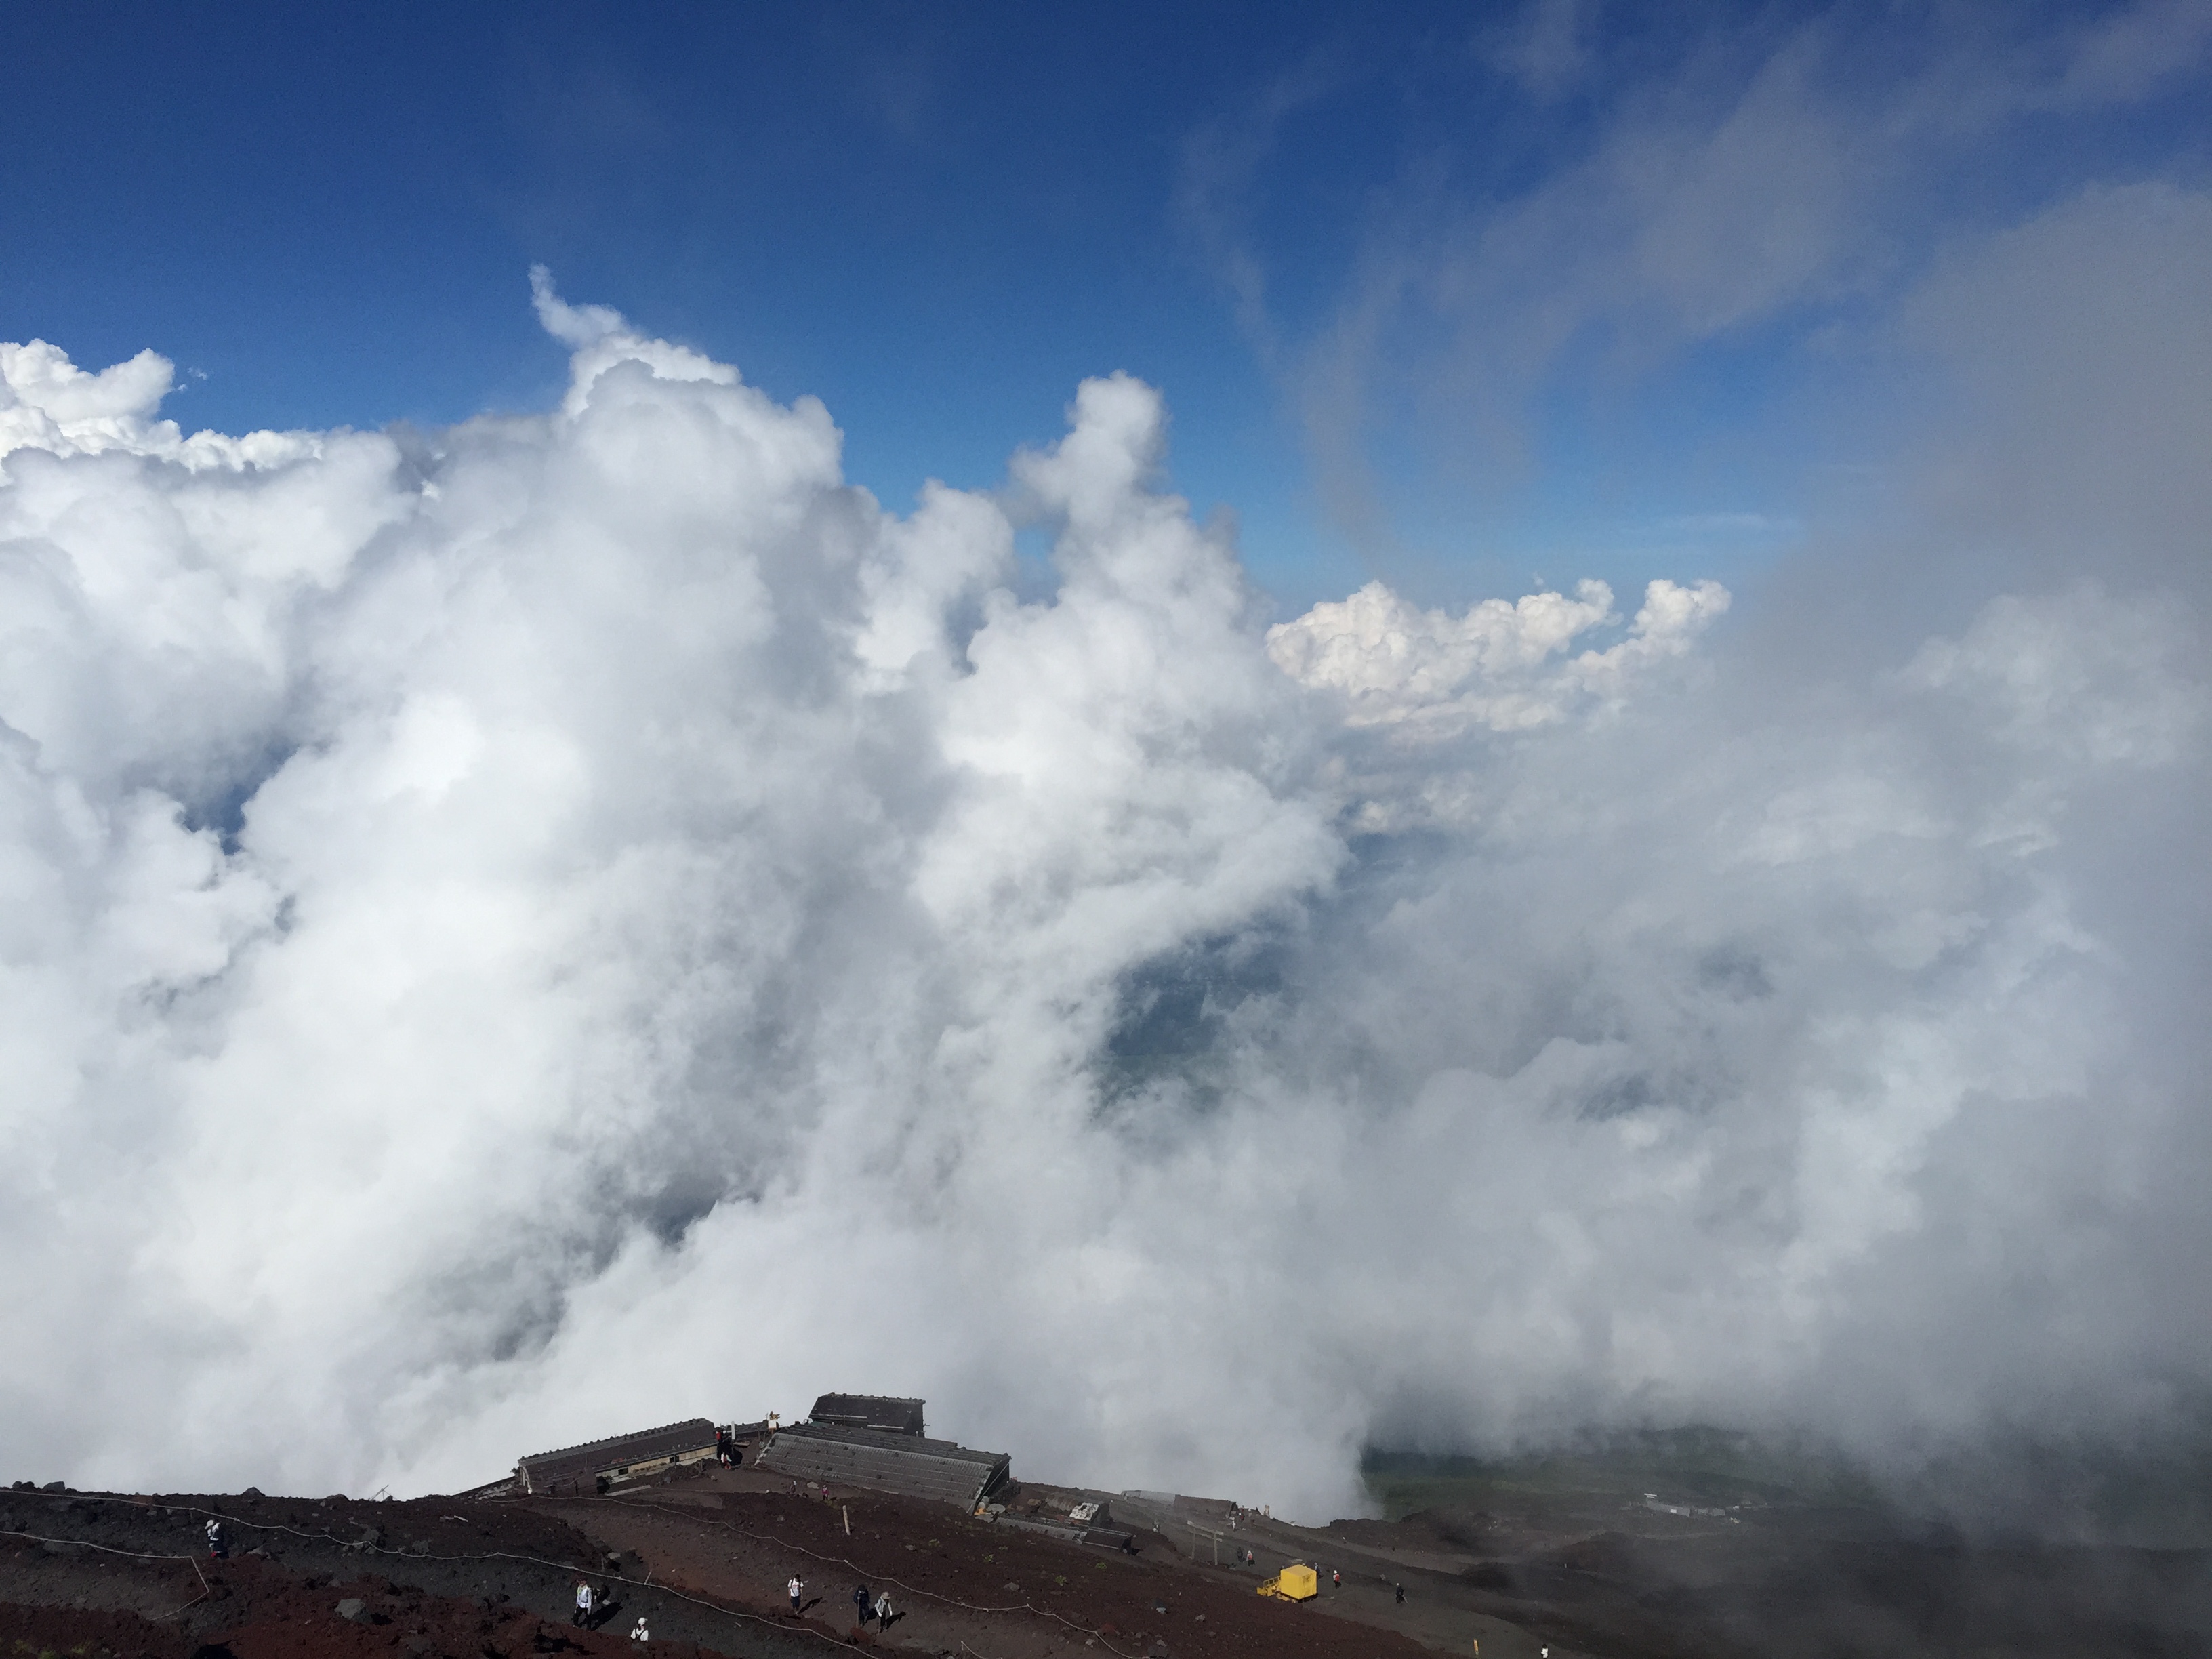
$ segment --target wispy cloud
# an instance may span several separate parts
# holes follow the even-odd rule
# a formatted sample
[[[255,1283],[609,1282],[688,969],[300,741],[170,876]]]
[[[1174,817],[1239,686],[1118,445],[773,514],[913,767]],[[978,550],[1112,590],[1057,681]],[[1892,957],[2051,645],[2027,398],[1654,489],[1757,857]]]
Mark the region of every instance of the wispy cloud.
[[[1194,143],[1186,168],[1183,208],[1300,422],[1320,497],[1349,540],[1374,551],[1391,545],[1391,514],[1372,465],[1378,447],[1498,482],[1511,477],[1537,443],[1537,402],[1652,379],[1708,346],[1741,349],[1770,328],[1809,335],[1840,319],[1860,332],[1925,272],[1960,205],[1961,179],[2004,163],[2001,146],[2022,118],[2063,112],[2075,118],[2169,93],[2202,63],[2212,9],[2156,0],[2076,22],[1971,12],[1871,17],[1838,8],[1802,18],[1749,13],[1663,40],[1600,27],[1588,6],[1534,4],[1463,58],[1423,66],[1480,118],[1415,151],[1383,151],[1358,215],[1336,225],[1343,280],[1293,316],[1270,304],[1269,234],[1259,211],[1272,155],[1299,122],[1321,131],[1342,117],[1324,83],[1297,80],[1297,96],[1271,88],[1237,124],[1231,166],[1213,129]],[[1478,150],[1519,122],[1550,134],[1556,162],[1510,179],[1481,167]],[[1572,119],[1545,113],[1544,104],[1571,82],[1579,88]]]

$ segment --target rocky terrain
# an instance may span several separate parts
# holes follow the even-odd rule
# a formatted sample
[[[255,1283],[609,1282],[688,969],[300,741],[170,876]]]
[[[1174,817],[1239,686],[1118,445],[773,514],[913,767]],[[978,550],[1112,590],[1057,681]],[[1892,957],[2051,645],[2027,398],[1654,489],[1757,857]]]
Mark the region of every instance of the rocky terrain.
[[[1784,1491],[1615,1492],[1602,1482],[1443,1484],[1396,1495],[1446,1499],[1389,1518],[1303,1529],[1204,1499],[1025,1485],[995,1518],[862,1491],[805,1487],[752,1470],[694,1468],[592,1498],[443,1497],[401,1502],[14,1489],[0,1494],[0,1656],[67,1654],[124,1659],[272,1659],[309,1655],[504,1656],[635,1652],[628,1633],[644,1617],[656,1651],[681,1655],[819,1656],[833,1646],[977,1659],[1374,1658],[1441,1651],[1503,1659],[1721,1656],[2207,1654],[2212,1580],[2204,1552],[1979,1546],[1904,1529],[1866,1504],[1805,1502]],[[1256,1596],[1256,1583],[1291,1559],[1320,1566],[1322,1595],[1296,1607]],[[1083,1500],[1101,1501],[1127,1549],[1083,1542],[1049,1526]],[[858,1583],[892,1597],[892,1620],[856,1626],[851,1595]],[[579,1577],[599,1589],[603,1610],[586,1629],[570,1620]],[[217,1516],[228,1529],[229,1559],[210,1559],[204,1527]],[[805,1582],[795,1616],[784,1591],[793,1575]]]

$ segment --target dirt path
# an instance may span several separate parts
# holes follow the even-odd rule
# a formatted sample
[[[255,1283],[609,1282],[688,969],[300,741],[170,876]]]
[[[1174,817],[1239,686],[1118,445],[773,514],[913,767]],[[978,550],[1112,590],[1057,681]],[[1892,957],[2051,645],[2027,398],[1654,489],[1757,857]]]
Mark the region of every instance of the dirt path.
[[[1157,1546],[1134,1559],[977,1520],[943,1506],[858,1492],[812,1497],[726,1488],[556,1501],[544,1507],[599,1539],[641,1556],[659,1576],[719,1597],[788,1611],[783,1587],[794,1573],[806,1581],[805,1620],[850,1638],[855,1632],[848,1598],[856,1583],[889,1592],[900,1615],[889,1632],[866,1632],[886,1647],[981,1656],[981,1659],[1040,1659],[1085,1651],[1126,1659],[1165,1653],[1234,1659],[1379,1659],[1424,1650],[1407,1636],[1257,1598],[1250,1581],[1195,1572]]]

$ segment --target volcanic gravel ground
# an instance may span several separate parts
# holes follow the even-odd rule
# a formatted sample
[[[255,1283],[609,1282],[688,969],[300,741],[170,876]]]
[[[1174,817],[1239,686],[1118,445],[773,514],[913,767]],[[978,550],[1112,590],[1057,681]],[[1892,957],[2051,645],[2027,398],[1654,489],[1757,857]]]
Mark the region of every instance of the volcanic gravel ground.
[[[1257,1597],[1252,1580],[1195,1572],[1157,1541],[1134,1558],[966,1516],[952,1507],[873,1493],[836,1491],[830,1498],[672,1485],[647,1494],[542,1502],[543,1509],[654,1564],[657,1576],[724,1598],[788,1609],[783,1586],[794,1573],[805,1580],[805,1618],[848,1637],[855,1629],[849,1595],[858,1583],[890,1594],[898,1616],[881,1643],[931,1652],[969,1650],[994,1659],[1045,1659],[1054,1655],[1176,1656],[1176,1659],[1383,1659],[1426,1651],[1408,1637],[1335,1620],[1315,1605],[1291,1606]]]
[[[604,1498],[355,1502],[245,1496],[144,1497],[10,1492],[0,1497],[0,1656],[47,1651],[151,1659],[262,1659],[387,1654],[481,1659],[539,1653],[635,1654],[625,1633],[642,1611],[659,1652],[775,1659],[854,1646],[981,1659],[1407,1659],[1425,1650],[1407,1637],[1258,1598],[1249,1579],[1194,1572],[1155,1539],[1137,1559],[969,1517],[952,1508],[858,1492],[801,1498],[748,1470],[720,1479],[682,1476]],[[855,1629],[849,1594],[860,1580],[894,1600],[891,1627]],[[574,1583],[586,1574],[613,1601],[594,1631],[569,1626]],[[232,1558],[208,1559],[203,1525],[211,1513],[224,1518]],[[808,1582],[805,1612],[791,1615],[783,1585],[794,1572]]]
[[[802,1650],[818,1656],[823,1643],[697,1605],[643,1583],[640,1563],[609,1561],[608,1548],[557,1520],[525,1509],[445,1498],[376,1504],[246,1497],[167,1496],[155,1498],[9,1492],[0,1497],[0,1655],[21,1642],[35,1654],[68,1636],[56,1651],[234,1659],[398,1652],[482,1659],[532,1653],[633,1654],[625,1633],[641,1612],[663,1650],[779,1659]],[[570,1626],[574,1581],[586,1571],[611,1598],[592,1631]],[[207,1559],[204,1526],[210,1513],[223,1517],[233,1554],[224,1562]],[[360,1602],[345,1619],[340,1605]]]
[[[1401,1659],[1427,1651],[1528,1659],[1548,1644],[1553,1659],[1841,1659],[1841,1656],[2137,1655],[2212,1659],[2212,1559],[2201,1551],[1973,1547],[1900,1534],[1875,1514],[1777,1506],[1724,1522],[1579,1498],[1505,1515],[1455,1510],[1309,1530],[1247,1515],[1224,1552],[1255,1548],[1263,1573],[1297,1558],[1321,1567],[1322,1595],[1297,1607],[1256,1597],[1256,1572],[1213,1565],[1212,1533],[1227,1527],[1227,1505],[1187,1499],[1111,1498],[1115,1524],[1137,1538],[1135,1557],[1006,1523],[1064,1510],[1073,1490],[1009,1493],[1013,1512],[995,1524],[949,1507],[852,1490],[807,1491],[750,1469],[684,1472],[592,1499],[429,1498],[406,1503],[0,1492],[0,1659],[69,1654],[92,1659],[300,1659],[325,1655],[499,1659],[532,1654],[635,1655],[626,1633],[642,1612],[661,1654],[821,1659],[830,1649],[871,1648],[964,1659]],[[588,1575],[611,1601],[594,1631],[569,1626],[578,1575]],[[857,1582],[891,1595],[896,1618],[856,1629],[849,1595]],[[211,1512],[225,1518],[234,1557],[210,1562],[202,1528]],[[791,1613],[783,1585],[793,1573],[806,1581],[804,1612]]]
[[[625,1633],[641,1611],[659,1651],[781,1659],[839,1646],[1018,1659],[1091,1653],[1102,1659],[1398,1659],[1423,1650],[1411,1640],[1257,1598],[1250,1585],[1195,1576],[1158,1546],[1138,1559],[969,1518],[952,1508],[860,1492],[805,1498],[678,1480],[598,1500],[424,1498],[404,1503],[197,1495],[154,1498],[9,1492],[0,1505],[0,1653],[77,1652],[161,1659],[264,1659],[393,1653],[484,1659],[535,1653],[634,1654]],[[890,1629],[855,1629],[849,1592],[862,1579],[896,1604]],[[578,1575],[589,1576],[613,1601],[593,1631],[568,1624]],[[223,1517],[232,1558],[208,1559],[203,1526],[211,1514]],[[809,1582],[805,1613],[791,1616],[783,1584],[794,1571]]]

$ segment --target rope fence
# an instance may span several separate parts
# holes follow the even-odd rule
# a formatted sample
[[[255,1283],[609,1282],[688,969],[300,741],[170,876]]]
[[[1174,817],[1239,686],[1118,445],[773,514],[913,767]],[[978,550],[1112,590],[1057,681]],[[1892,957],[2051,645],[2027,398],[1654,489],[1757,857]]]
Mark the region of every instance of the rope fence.
[[[275,1522],[258,1522],[188,1504],[166,1504],[157,1506],[166,1511],[206,1516],[252,1531],[283,1534],[399,1559],[461,1562],[495,1560],[518,1561],[604,1578],[678,1600],[723,1616],[809,1637],[842,1648],[851,1643],[804,1624],[738,1611],[669,1588],[617,1572],[512,1552],[484,1552],[428,1556]],[[1026,1601],[1009,1607],[974,1604],[908,1584],[888,1575],[873,1575],[847,1558],[827,1556],[769,1534],[756,1533],[719,1517],[688,1513],[664,1504],[629,1498],[580,1497],[552,1500],[563,1503],[604,1503],[631,1509],[652,1510],[691,1522],[718,1526],[747,1538],[877,1578],[906,1595],[988,1615],[1026,1613],[1052,1620],[1096,1641],[1116,1659],[1137,1659],[1116,1649],[1102,1633]],[[202,1595],[161,1618],[174,1618],[212,1593],[196,1557],[130,1552],[76,1540],[52,1539],[0,1529],[0,1534],[150,1560],[181,1560],[191,1565],[203,1585]],[[8,1496],[82,1501],[85,1495],[10,1492]],[[127,1503],[126,1499],[100,1498],[94,1501]]]
[[[634,1509],[648,1509],[696,1522],[719,1526],[731,1532],[829,1564],[843,1565],[865,1577],[874,1577],[906,1594],[969,1611],[988,1613],[1027,1613],[1053,1620],[1068,1628],[1096,1640],[1117,1659],[1135,1659],[1135,1656],[1121,1654],[1100,1632],[1080,1625],[1048,1608],[1026,1601],[1010,1606],[994,1607],[964,1602],[957,1598],[910,1585],[887,1574],[872,1574],[848,1558],[825,1555],[769,1534],[756,1533],[722,1518],[692,1514],[648,1500],[612,1498],[577,1498],[559,1501],[611,1504]]]
[[[137,1559],[167,1561],[183,1561],[191,1566],[202,1586],[201,1594],[169,1613],[149,1617],[162,1620],[176,1618],[213,1593],[195,1557],[189,1555],[161,1554],[126,1551],[84,1540],[48,1538],[37,1534],[0,1528],[0,1536],[20,1538],[43,1544],[91,1550]]]

